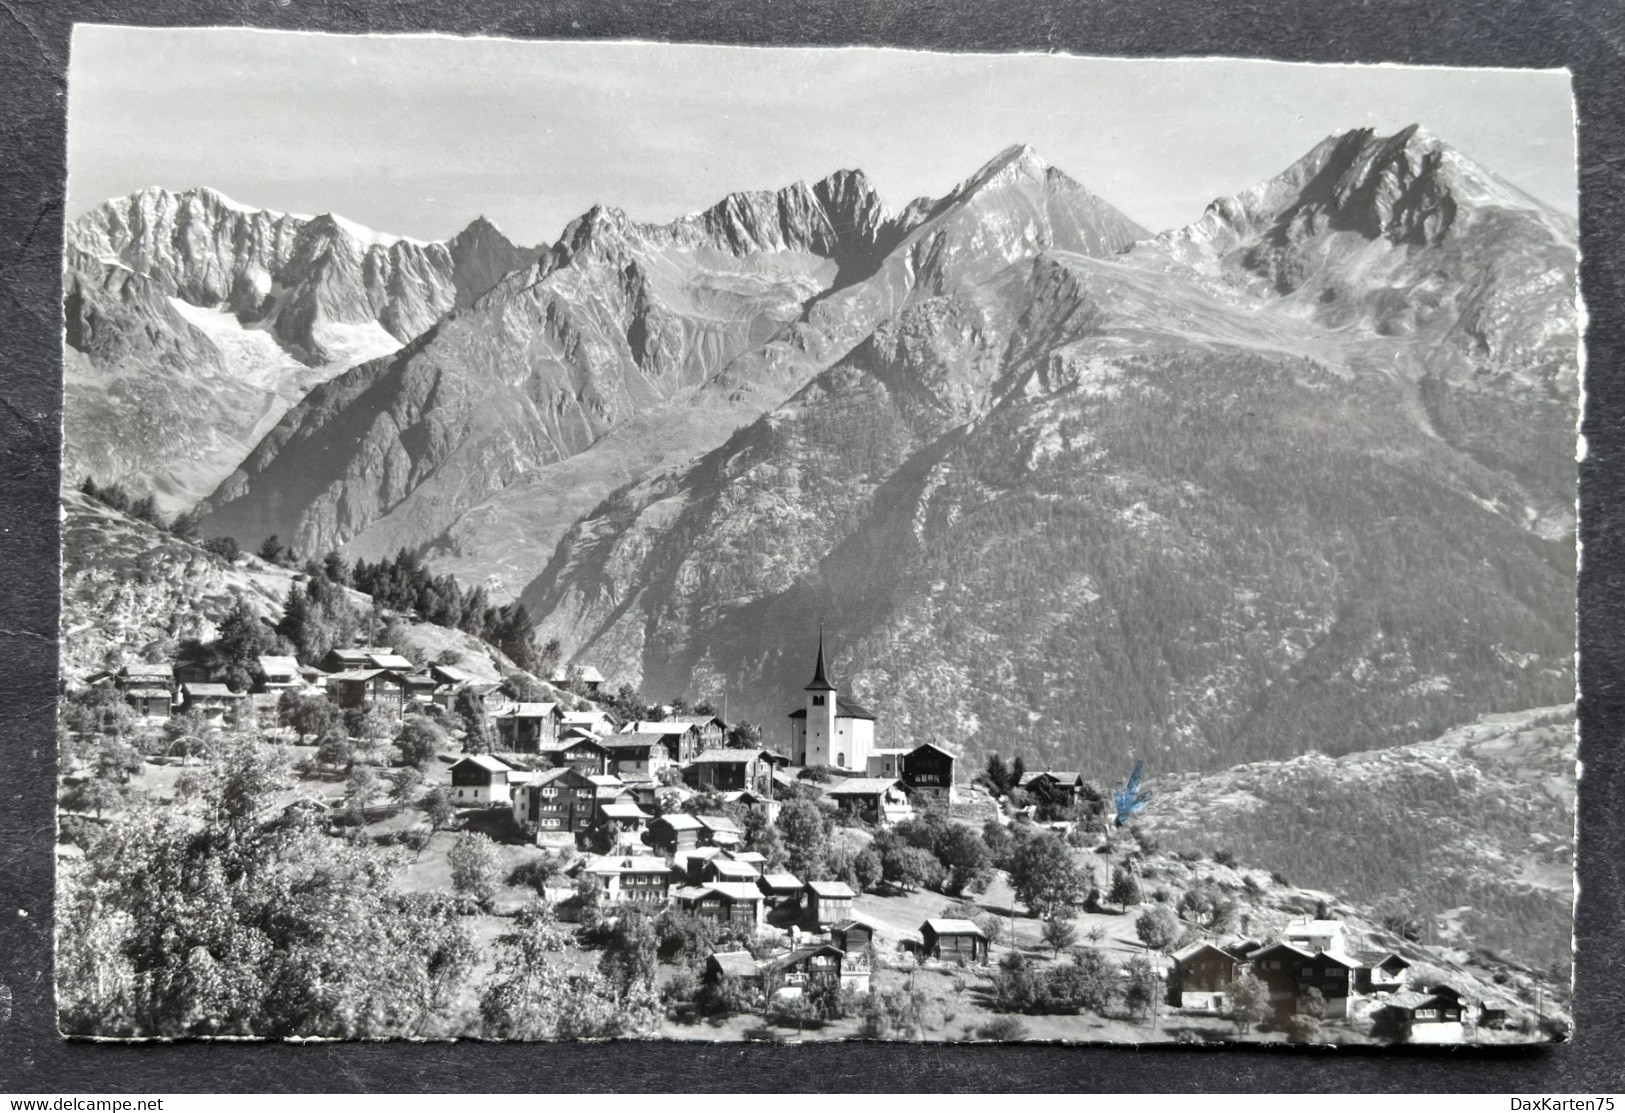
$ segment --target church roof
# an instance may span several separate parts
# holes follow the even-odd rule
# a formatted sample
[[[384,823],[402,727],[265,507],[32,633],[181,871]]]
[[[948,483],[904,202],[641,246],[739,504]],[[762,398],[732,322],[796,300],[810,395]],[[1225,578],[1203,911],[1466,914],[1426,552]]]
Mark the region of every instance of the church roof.
[[[853,701],[837,696],[837,717],[859,719],[875,720],[876,716],[865,707]],[[805,718],[807,713],[805,707],[790,713],[788,717],[794,719]]]
[[[804,690],[813,691],[817,690],[826,691],[834,691],[834,686],[828,681],[823,640],[823,635],[821,629],[814,676]]]

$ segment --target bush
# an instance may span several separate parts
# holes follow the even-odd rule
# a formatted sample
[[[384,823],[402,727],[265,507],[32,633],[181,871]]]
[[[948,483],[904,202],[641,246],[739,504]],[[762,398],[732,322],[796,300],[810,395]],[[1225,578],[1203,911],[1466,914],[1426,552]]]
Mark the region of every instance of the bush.
[[[978,1039],[1001,1042],[1014,1042],[1024,1040],[1028,1037],[1029,1031],[1027,1025],[1015,1017],[999,1017],[979,1027],[976,1031]]]
[[[516,887],[528,887],[539,895],[544,895],[546,889],[561,872],[563,864],[548,855],[529,860],[514,868],[507,877],[507,884]]]

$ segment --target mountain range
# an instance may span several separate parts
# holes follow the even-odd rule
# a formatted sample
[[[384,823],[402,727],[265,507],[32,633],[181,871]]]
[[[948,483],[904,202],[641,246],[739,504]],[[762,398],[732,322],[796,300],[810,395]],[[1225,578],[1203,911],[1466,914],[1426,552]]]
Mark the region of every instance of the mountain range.
[[[839,682],[880,714],[882,740],[930,737],[1061,765],[1113,767],[1137,755],[1186,769],[1420,741],[1484,713],[1561,704],[1573,694],[1574,430],[1578,402],[1575,225],[1415,127],[1385,138],[1364,130],[1331,137],[1273,180],[1217,202],[1194,225],[1155,236],[1024,146],[1004,151],[947,195],[888,211],[860,172],[728,199],[664,226],[594,207],[546,251],[524,252],[481,223],[446,244],[421,245],[357,231],[343,222],[245,211],[209,193],[144,194],[97,209],[69,230],[67,467],[189,500],[209,488],[204,531],[371,557],[405,548],[502,598],[517,595],[568,655],[656,695],[730,696],[733,714],[768,721],[770,743],[806,672],[819,619],[831,631]]]

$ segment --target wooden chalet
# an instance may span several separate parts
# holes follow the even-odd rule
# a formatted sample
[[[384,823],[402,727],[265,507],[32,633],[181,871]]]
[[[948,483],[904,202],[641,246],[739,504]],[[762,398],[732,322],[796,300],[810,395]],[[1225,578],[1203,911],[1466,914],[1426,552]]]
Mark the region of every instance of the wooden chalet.
[[[744,837],[743,832],[731,817],[715,815],[696,815],[702,827],[700,838],[701,845],[734,848],[741,845]]]
[[[668,744],[668,736],[662,734],[631,732],[604,737],[600,743],[607,752],[607,772],[620,776],[623,780],[636,779],[658,780],[660,772],[675,762]]]
[[[830,784],[826,790],[826,795],[845,814],[884,826],[910,818],[914,815],[907,791],[900,779],[892,778],[853,777]]]
[[[614,733],[616,724],[608,712],[595,708],[586,708],[564,712],[561,724],[563,729],[579,728],[591,735],[598,736]]]
[[[533,772],[513,796],[514,817],[524,830],[545,833],[567,832],[578,836],[593,829],[600,821],[600,807],[597,797],[597,787],[589,778],[568,767]]]
[[[530,775],[491,755],[467,755],[452,764],[449,770],[452,798],[455,803],[465,806],[484,806],[494,804],[508,804],[513,800],[513,786],[524,784]]]
[[[160,720],[169,718],[174,704],[174,675],[172,667],[167,664],[132,663],[124,665],[113,678],[115,685],[136,714],[147,719]]]
[[[523,753],[540,753],[556,745],[563,712],[556,702],[519,702],[489,716],[496,730],[500,747],[504,752]]]
[[[589,776],[604,775],[609,772],[610,754],[594,737],[572,737],[564,736],[554,747],[542,751],[555,766],[570,766]]]
[[[1255,951],[1250,960],[1256,974],[1269,990],[1271,1000],[1279,1017],[1295,1016],[1303,998],[1311,988],[1319,990],[1325,1002],[1324,1016],[1330,1020],[1348,1017],[1350,1000],[1358,996],[1357,975],[1360,965],[1359,960],[1334,952],[1319,951],[1312,953],[1284,941],[1279,941]]]
[[[634,802],[617,800],[607,803],[600,802],[597,806],[599,825],[612,845],[638,845],[652,817]],[[603,789],[599,788],[597,792],[602,793]]]
[[[700,870],[699,883],[706,883],[714,881],[741,882],[755,885],[761,876],[760,872],[752,865],[725,857],[719,854],[706,859]]]
[[[322,661],[322,669],[329,673],[337,673],[363,670],[374,667],[371,662],[374,657],[394,655],[392,647],[358,646],[344,648],[336,647],[330,651]]]
[[[808,911],[810,918],[821,928],[850,918],[856,893],[849,885],[842,881],[827,881],[811,881],[806,883]]]
[[[854,954],[866,950],[874,944],[876,932],[874,926],[860,919],[848,918],[831,925],[829,929],[832,941],[847,954]]]
[[[1167,978],[1167,1002],[1170,1006],[1194,1011],[1223,1012],[1228,1006],[1229,990],[1243,961],[1231,952],[1204,941],[1174,953],[1172,968]]]
[[[740,806],[762,814],[769,823],[774,821],[782,807],[782,802],[763,792],[748,789],[721,793],[721,798],[725,804]]]
[[[846,957],[844,950],[830,943],[811,942],[795,947],[787,952],[769,957],[759,964],[763,971],[775,973],[783,980],[778,995],[795,998],[818,982],[831,983],[838,987],[843,985],[843,968]],[[863,971],[863,990],[868,989],[868,971],[866,967]]]
[[[759,984],[761,980],[761,971],[756,959],[747,951],[715,952],[708,957],[704,979],[707,985],[717,986],[730,978],[741,982]]]
[[[1080,801],[1086,782],[1082,772],[1044,770],[1026,773],[1020,778],[1018,785],[1038,802],[1047,802],[1063,808],[1070,808]]]
[[[663,905],[667,902],[672,878],[671,870],[663,859],[649,856],[615,856],[611,855],[590,860],[581,867],[580,874],[599,880],[606,900],[644,905]]]
[[[703,885],[679,887],[671,895],[680,908],[700,917],[761,928],[763,923],[764,901],[762,894],[755,885],[745,883],[714,882]]]
[[[684,763],[693,759],[700,751],[701,730],[698,724],[683,722],[642,720],[630,723],[622,729],[621,736],[656,737],[665,748],[672,763]]]
[[[727,724],[715,715],[699,715],[677,714],[668,717],[664,722],[689,726],[695,729],[700,753],[726,746]]]
[[[922,952],[926,957],[950,961],[963,961],[979,964],[986,963],[989,955],[989,942],[984,932],[973,921],[951,918],[927,919],[921,926]]]
[[[764,872],[759,878],[757,884],[770,908],[800,902],[805,890],[805,884],[798,878],[786,872]]]
[[[589,695],[595,696],[600,693],[605,682],[605,678],[599,670],[589,665],[576,665],[572,666],[562,666],[554,670],[549,679],[553,685],[563,687],[573,687]]]
[[[1439,1044],[1465,1042],[1469,1011],[1455,990],[1440,985],[1428,991],[1402,991],[1393,995],[1370,1013],[1374,1028],[1398,1020],[1400,1029],[1409,1033],[1406,1043]]]
[[[182,698],[181,710],[188,712],[198,711],[208,718],[222,718],[228,711],[237,707],[247,698],[246,694],[232,691],[226,684],[213,682],[187,682],[179,685]]]
[[[649,824],[647,839],[650,846],[659,853],[670,856],[699,847],[703,828],[697,817],[684,813],[673,813],[653,819]]]
[[[271,655],[262,655],[257,658],[260,691],[273,692],[302,687],[304,683],[298,661],[293,656]]]
[[[1357,971],[1356,986],[1359,991],[1366,994],[1402,992],[1406,989],[1411,962],[1392,952],[1366,951],[1355,955],[1361,962],[1361,968]]]
[[[347,710],[353,708],[380,709],[398,718],[403,715],[406,698],[406,686],[404,678],[398,673],[380,669],[365,669],[329,674],[326,685],[329,696],[340,707]]]
[[[1282,941],[1307,952],[1325,951],[1340,953],[1344,951],[1346,943],[1345,925],[1339,920],[1302,919],[1293,921],[1278,936]]]
[[[773,755],[765,749],[716,749],[704,750],[694,757],[683,769],[684,782],[698,791],[723,793],[750,789],[760,792],[768,791],[772,782]]]

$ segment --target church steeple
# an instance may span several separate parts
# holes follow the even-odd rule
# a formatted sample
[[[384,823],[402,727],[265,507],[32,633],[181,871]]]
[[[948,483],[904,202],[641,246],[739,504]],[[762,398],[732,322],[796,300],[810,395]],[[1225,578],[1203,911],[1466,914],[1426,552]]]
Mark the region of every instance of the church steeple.
[[[823,629],[821,624],[820,629],[818,650],[814,675],[811,682],[806,686],[805,691],[835,691],[834,687],[827,678],[827,670],[825,658]]]

